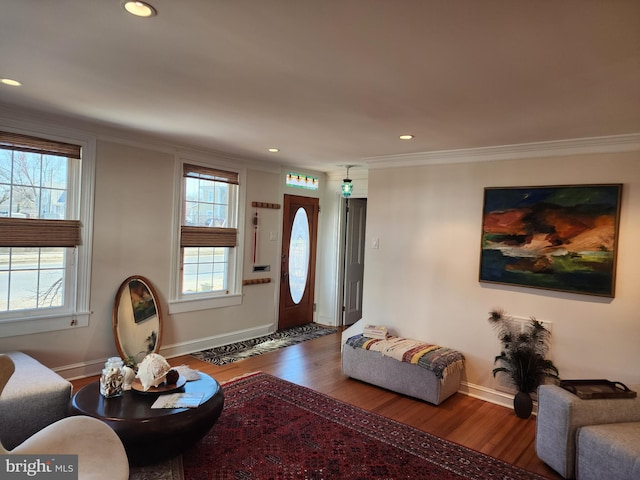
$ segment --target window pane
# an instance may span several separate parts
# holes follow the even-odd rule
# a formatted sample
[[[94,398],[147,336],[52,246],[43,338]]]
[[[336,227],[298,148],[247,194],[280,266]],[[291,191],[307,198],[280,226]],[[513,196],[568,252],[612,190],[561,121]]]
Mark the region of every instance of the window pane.
[[[198,201],[206,203],[213,203],[213,194],[215,182],[202,180],[198,180]]]
[[[8,310],[9,287],[10,249],[9,247],[0,247],[0,312]]]
[[[40,275],[38,293],[38,307],[44,308],[51,307],[58,307],[63,305],[64,297],[64,270],[60,269],[54,269],[50,270],[41,270]]]
[[[69,160],[67,158],[56,156],[45,156],[43,158],[43,167],[42,184],[44,187],[57,188],[66,188],[67,182],[67,173]]]
[[[218,204],[214,205],[213,216],[212,220],[208,226],[215,227],[227,227],[228,209],[228,205],[222,205]]]
[[[185,213],[184,224],[191,226],[230,227],[229,220],[230,184],[201,179],[196,179],[187,177],[185,180]]]
[[[9,310],[34,309],[38,306],[37,298],[38,270],[25,270],[23,271],[13,271],[10,277],[10,283]]]
[[[32,270],[37,268],[39,261],[39,248],[21,248],[15,247],[10,249],[11,270]]]
[[[52,189],[42,189],[40,209],[40,218],[45,219],[64,219],[66,208],[65,202],[66,196],[64,190]]]
[[[310,241],[308,217],[304,208],[300,207],[295,215],[292,227],[289,251],[289,262],[288,267],[290,292],[293,302],[298,304],[302,299],[306,286],[310,254]]]
[[[10,248],[8,247],[0,247],[0,271],[4,271],[9,270]]]
[[[9,217],[10,207],[10,197],[11,189],[10,185],[0,183],[0,216],[5,217]]]
[[[8,150],[0,149],[0,183],[11,183],[12,173],[12,151]]]
[[[213,213],[211,205],[203,203],[199,203],[198,208],[196,226],[208,226],[208,222],[211,218]]]
[[[193,178],[188,178],[188,176],[185,180],[185,200],[189,202],[198,201],[198,180]]]
[[[28,212],[33,210],[33,193],[27,188],[23,186],[17,186],[13,185],[11,189],[10,196],[10,201],[9,216],[19,218],[28,218],[29,216]]]
[[[39,154],[1,150],[0,163],[0,215],[21,218],[66,218],[66,198],[68,163],[68,159],[59,157],[43,156]]]
[[[226,279],[228,267],[228,248],[198,247],[188,247],[183,249],[183,267],[182,290],[183,295],[221,291],[226,291],[227,287],[227,283]]]
[[[185,202],[185,217],[184,224],[186,225],[195,226],[197,221],[198,213],[197,209],[199,204],[195,202]]]
[[[52,269],[60,269],[64,268],[65,264],[65,253],[66,249],[62,247],[49,247],[45,248],[41,248],[40,260],[41,262],[41,268]]]
[[[214,290],[211,273],[200,272],[198,276],[198,293],[202,293],[211,292]]]
[[[20,185],[31,187],[41,185],[41,175],[42,157],[40,154],[16,151],[12,152],[14,157],[13,164],[13,184]]]
[[[0,313],[18,310],[60,307],[64,305],[66,252],[66,248],[14,248],[0,248]]]
[[[4,311],[8,310],[9,282],[9,271],[0,271],[0,311]]]

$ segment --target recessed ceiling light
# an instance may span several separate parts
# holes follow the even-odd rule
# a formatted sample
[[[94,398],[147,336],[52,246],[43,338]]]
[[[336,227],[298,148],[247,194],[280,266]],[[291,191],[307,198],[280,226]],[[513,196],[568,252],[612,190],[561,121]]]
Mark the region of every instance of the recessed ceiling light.
[[[6,78],[2,78],[1,80],[0,78],[0,82],[6,85],[13,86],[20,86],[22,85],[21,82],[12,79]]]
[[[402,140],[409,140],[414,138],[414,135],[408,134],[403,134],[405,135],[400,135],[399,139],[400,138]]]
[[[280,151],[279,148],[269,148],[268,151],[272,153],[276,153]]]
[[[122,4],[126,11],[136,16],[148,18],[149,17],[156,16],[157,12],[154,7],[149,4],[145,2],[139,1],[124,1]]]

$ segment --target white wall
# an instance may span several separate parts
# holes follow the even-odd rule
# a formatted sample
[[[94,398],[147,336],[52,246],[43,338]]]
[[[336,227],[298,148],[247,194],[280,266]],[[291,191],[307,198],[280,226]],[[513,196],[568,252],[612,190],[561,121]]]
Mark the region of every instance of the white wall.
[[[394,333],[455,348],[463,352],[467,359],[465,381],[472,393],[498,387],[492,376],[493,359],[499,352],[499,344],[487,320],[490,309],[501,307],[513,316],[527,318],[531,316],[552,322],[552,352],[550,357],[559,368],[562,378],[604,378],[640,385],[640,252],[636,245],[640,230],[640,152],[444,165],[374,169],[369,172],[367,234],[367,248],[365,260],[364,322],[389,325]],[[478,282],[483,188],[491,186],[523,186],[577,184],[581,183],[623,183],[616,291],[614,299],[482,283]],[[371,240],[379,237],[379,249],[371,249]]]
[[[176,153],[184,152],[216,162],[216,154],[192,151],[147,139],[131,141],[97,133],[93,252],[89,326],[37,334],[0,338],[0,351],[22,350],[69,378],[98,372],[107,357],[117,355],[112,328],[112,311],[115,295],[121,283],[130,275],[142,275],[150,281],[158,293],[164,316],[164,326],[161,353],[170,356],[265,334],[277,328],[277,268],[265,273],[252,273],[253,215],[252,201],[282,203],[282,176],[278,166],[259,166],[237,160],[239,166],[246,168],[246,208],[244,214],[244,279],[272,277],[273,283],[244,286],[242,305],[237,306],[169,315],[167,306],[170,295],[171,248],[173,235],[174,187],[176,180]],[[258,251],[258,262],[278,267],[280,243],[281,210],[259,209],[260,233]],[[276,232],[276,239],[271,241],[269,232]]]
[[[553,322],[552,355],[564,378],[605,378],[640,384],[640,254],[635,246],[640,230],[640,152],[537,159],[373,169],[368,172],[352,168],[356,197],[368,197],[367,240],[364,287],[364,321],[389,325],[397,333],[461,349],[467,359],[466,379],[470,389],[493,389],[496,385],[490,370],[499,345],[486,318],[490,309],[500,306],[517,317],[535,317]],[[272,283],[246,286],[241,306],[168,315],[173,199],[176,153],[189,150],[160,140],[123,134],[71,122],[68,126],[97,136],[94,236],[89,326],[39,334],[0,338],[0,351],[23,350],[67,377],[95,373],[107,357],[117,354],[112,334],[112,310],[115,293],[123,280],[133,274],[146,276],[158,291],[165,316],[162,354],[171,356],[262,334],[276,329],[282,210],[260,209],[258,264],[270,264]],[[612,299],[478,283],[478,275],[483,187],[574,183],[623,183],[616,298]],[[339,321],[338,254],[341,218],[340,175],[326,176],[321,176],[319,245],[316,282],[317,322],[335,324]],[[253,212],[251,201],[282,203],[283,193],[305,194],[283,186],[286,169],[237,160],[246,170],[246,205],[244,223],[244,278],[260,278],[268,275],[252,272]],[[379,250],[371,249],[371,239],[379,237]],[[195,152],[215,160],[215,153]],[[57,119],[50,124],[64,125]]]
[[[316,321],[322,324],[338,326],[342,324],[342,285],[340,281],[343,258],[341,254],[343,239],[345,218],[344,203],[341,191],[341,185],[344,174],[333,173],[327,176],[324,186],[323,202],[321,206],[320,222],[322,234],[319,238],[319,249],[318,256],[319,274],[316,291],[318,309]],[[366,198],[368,193],[368,171],[362,167],[350,171],[349,177],[353,180],[354,188],[352,198]]]

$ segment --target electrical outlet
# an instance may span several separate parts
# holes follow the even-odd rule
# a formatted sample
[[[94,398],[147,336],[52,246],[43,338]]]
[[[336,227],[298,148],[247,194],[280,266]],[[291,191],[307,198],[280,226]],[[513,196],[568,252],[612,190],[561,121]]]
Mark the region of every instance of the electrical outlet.
[[[521,329],[524,330],[524,329],[528,324],[529,326],[530,318],[518,317],[517,317],[512,317],[514,324],[519,324]],[[552,331],[552,322],[547,320],[543,320],[536,318],[536,320],[540,323],[550,332]]]

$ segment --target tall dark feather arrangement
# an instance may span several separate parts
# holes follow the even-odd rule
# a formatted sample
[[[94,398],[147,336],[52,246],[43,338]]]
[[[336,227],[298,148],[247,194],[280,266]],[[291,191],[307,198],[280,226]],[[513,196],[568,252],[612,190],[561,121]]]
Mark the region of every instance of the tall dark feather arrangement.
[[[524,328],[502,310],[497,309],[490,312],[489,321],[496,331],[501,344],[501,354],[495,357],[494,364],[498,365],[493,370],[494,377],[500,372],[508,374],[518,391],[529,393],[534,392],[540,384],[544,383],[548,377],[559,381],[559,371],[551,361],[545,358],[549,350],[550,338],[550,331],[545,328],[543,324],[532,317]]]

